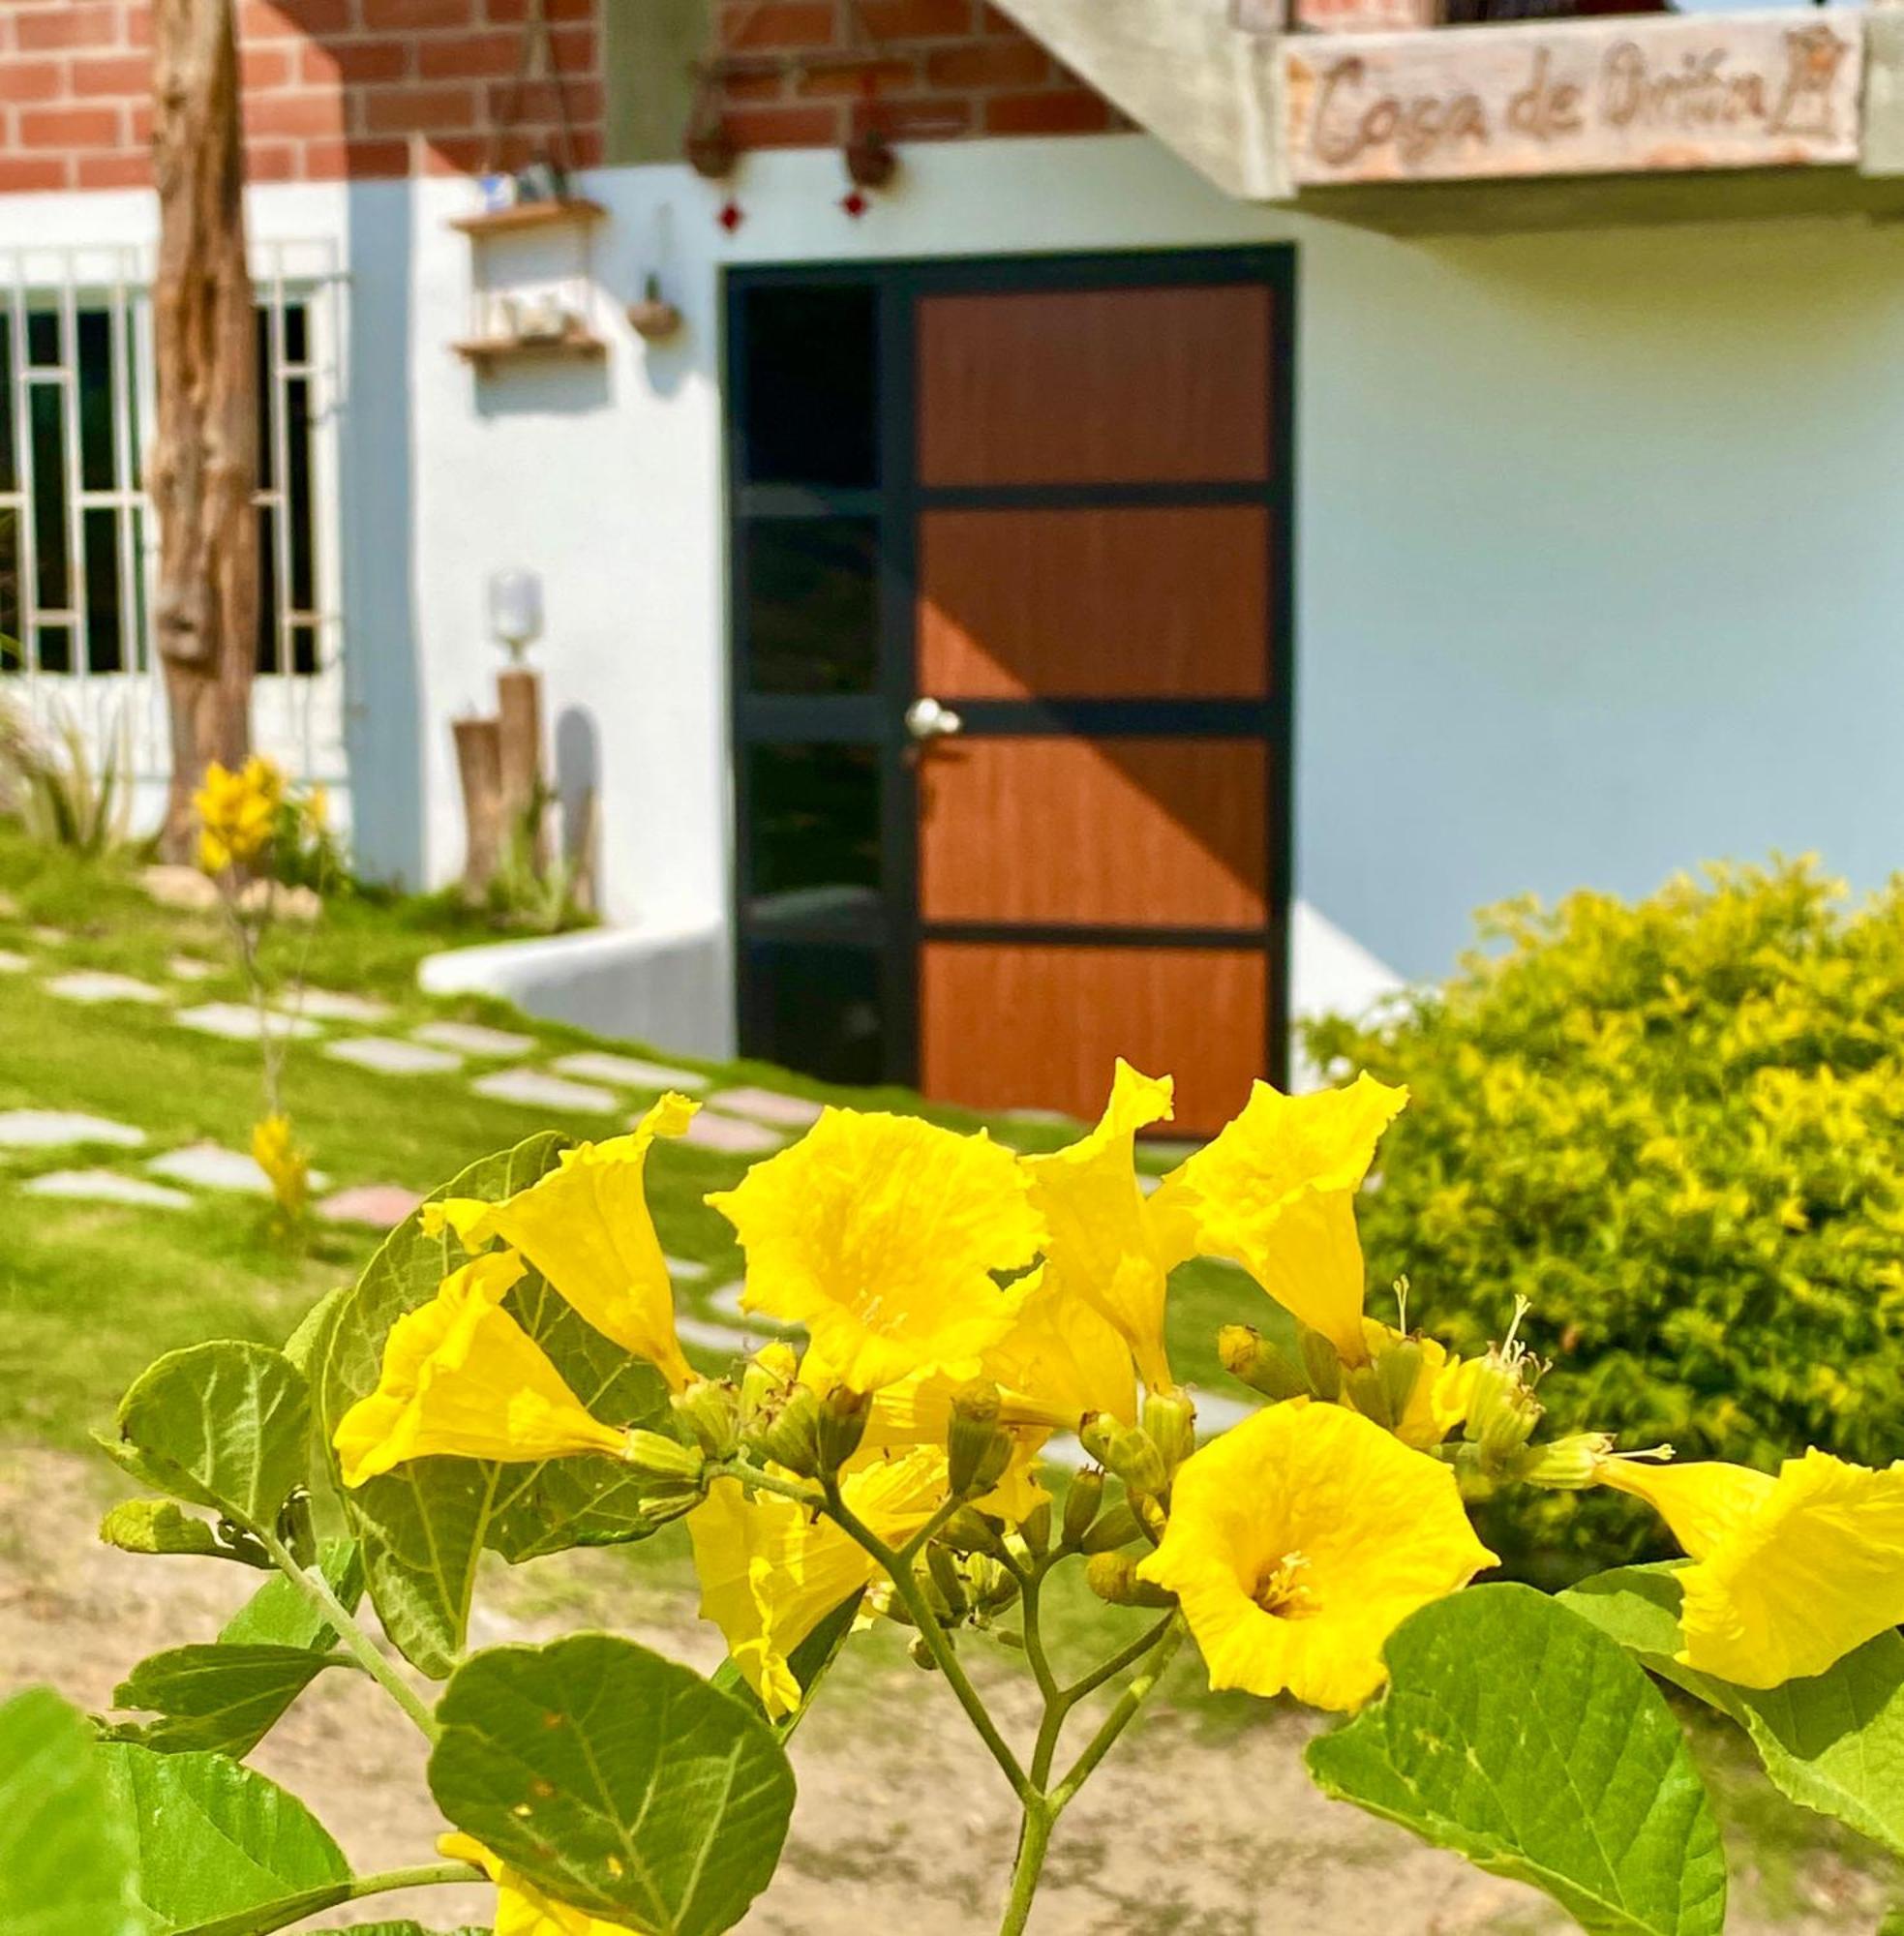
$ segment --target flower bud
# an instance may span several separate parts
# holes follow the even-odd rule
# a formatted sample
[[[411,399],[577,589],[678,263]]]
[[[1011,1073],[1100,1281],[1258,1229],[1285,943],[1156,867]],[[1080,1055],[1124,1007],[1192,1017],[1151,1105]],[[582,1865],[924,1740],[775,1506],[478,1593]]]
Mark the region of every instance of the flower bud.
[[[1079,1431],[1080,1443],[1096,1461],[1123,1481],[1128,1492],[1133,1495],[1154,1495],[1164,1491],[1169,1479],[1158,1446],[1141,1431],[1122,1426],[1107,1413],[1088,1413]]]
[[[1081,1470],[1073,1476],[1066,1491],[1061,1527],[1061,1544],[1068,1549],[1079,1547],[1097,1517],[1103,1498],[1105,1481],[1103,1471],[1094,1467]]]
[[[1343,1373],[1343,1392],[1347,1403],[1364,1417],[1386,1430],[1392,1430],[1397,1420],[1391,1410],[1387,1388],[1376,1366],[1371,1364],[1347,1369]]]
[[[1048,1548],[1052,1531],[1053,1514],[1050,1498],[1043,1497],[1019,1525],[1019,1532],[1033,1556],[1042,1557]]]
[[[740,1428],[740,1402],[738,1390],[731,1380],[703,1378],[671,1397],[672,1411],[710,1459],[726,1459],[736,1450]]]
[[[702,1484],[680,1481],[663,1481],[642,1495],[634,1506],[635,1517],[648,1529],[655,1529],[683,1516],[700,1504],[707,1495]]]
[[[936,1536],[954,1553],[963,1554],[982,1553],[996,1555],[1005,1550],[1001,1534],[987,1517],[969,1507],[962,1507],[951,1517]]]
[[[798,1359],[791,1346],[775,1342],[764,1347],[745,1363],[740,1385],[740,1416],[743,1429],[750,1429],[763,1413],[786,1395],[793,1385],[798,1371]]]
[[[1219,1356],[1226,1372],[1272,1401],[1278,1402],[1309,1393],[1309,1382],[1301,1370],[1278,1347],[1261,1337],[1254,1327],[1235,1324],[1224,1326],[1217,1339]]]
[[[1586,1433],[1561,1437],[1540,1447],[1527,1446],[1518,1476],[1525,1482],[1548,1490],[1576,1491],[1586,1489],[1596,1482],[1601,1466],[1613,1447],[1613,1438],[1607,1434]]]
[[[777,1406],[770,1405],[747,1437],[750,1445],[765,1459],[804,1477],[817,1477],[823,1469],[818,1440],[822,1400],[809,1386],[794,1385]]]
[[[976,1380],[953,1393],[948,1441],[948,1470],[950,1491],[954,1497],[970,1497],[988,1492],[997,1482],[1011,1459],[1014,1441],[1000,1424],[1001,1403],[997,1385]]]
[[[908,1646],[908,1653],[914,1665],[924,1671],[937,1672],[938,1664],[923,1635],[916,1635]]]
[[[1479,1447],[1485,1460],[1496,1464],[1509,1460],[1526,1444],[1545,1410],[1525,1380],[1522,1358],[1493,1348],[1475,1368],[1464,1434],[1466,1439]]]
[[[1094,1523],[1080,1538],[1080,1548],[1088,1556],[1123,1547],[1140,1536],[1141,1528],[1134,1512],[1129,1503],[1121,1502],[1113,1506]]]
[[[1309,1387],[1316,1397],[1326,1402],[1334,1402],[1340,1397],[1342,1384],[1342,1362],[1335,1345],[1324,1335],[1307,1326],[1298,1326],[1298,1340],[1303,1365]]]
[[[1137,1561],[1131,1556],[1118,1552],[1104,1552],[1093,1556],[1087,1563],[1086,1580],[1091,1591],[1108,1604],[1122,1606],[1166,1607],[1174,1604],[1173,1596],[1161,1588],[1136,1578]]]
[[[698,1445],[688,1445],[667,1436],[648,1430],[636,1429],[629,1432],[621,1458],[643,1476],[699,1485],[706,1463],[706,1455]]]
[[[837,1384],[823,1395],[815,1427],[815,1443],[822,1473],[834,1474],[858,1451],[864,1437],[871,1408],[871,1394],[854,1392]]]
[[[1160,1454],[1167,1480],[1194,1449],[1195,1410],[1189,1395],[1180,1390],[1168,1393],[1150,1393],[1145,1397],[1142,1415],[1144,1433]]]
[[[1399,1426],[1405,1419],[1422,1372],[1424,1356],[1420,1342],[1405,1337],[1389,1345],[1375,1361],[1392,1427]]]
[[[955,1621],[961,1619],[969,1610],[970,1599],[955,1557],[945,1547],[935,1544],[926,1550],[926,1566],[933,1592],[934,1611],[941,1612],[941,1617]]]
[[[1002,1611],[1015,1600],[1019,1591],[1017,1577],[999,1560],[986,1555],[981,1554],[970,1557],[965,1562],[962,1570],[971,1601],[983,1615],[992,1616]]]

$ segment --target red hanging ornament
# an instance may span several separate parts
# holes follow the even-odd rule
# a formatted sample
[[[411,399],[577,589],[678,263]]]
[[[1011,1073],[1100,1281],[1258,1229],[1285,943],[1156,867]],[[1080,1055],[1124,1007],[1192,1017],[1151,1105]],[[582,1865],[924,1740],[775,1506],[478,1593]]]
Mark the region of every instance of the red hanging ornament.
[[[855,187],[841,199],[840,206],[849,217],[856,220],[863,216],[869,205],[867,198],[861,191]]]
[[[743,212],[737,201],[730,197],[722,205],[716,216],[717,224],[730,235],[734,234],[744,220]]]

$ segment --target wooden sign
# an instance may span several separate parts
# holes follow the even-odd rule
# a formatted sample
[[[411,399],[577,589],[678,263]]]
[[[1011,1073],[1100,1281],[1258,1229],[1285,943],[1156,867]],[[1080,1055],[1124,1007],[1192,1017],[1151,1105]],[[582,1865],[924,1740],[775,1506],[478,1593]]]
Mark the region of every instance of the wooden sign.
[[[1233,0],[1233,20],[1240,31],[1259,35],[1277,35],[1286,31],[1292,15],[1295,27],[1315,33],[1404,33],[1433,27],[1436,16],[1437,0]]]
[[[1858,159],[1863,42],[1860,22],[1809,11],[1709,18],[1609,18],[1554,25],[1489,26],[1387,36],[1292,37],[1283,46],[1286,153],[1297,185],[1850,164]]]

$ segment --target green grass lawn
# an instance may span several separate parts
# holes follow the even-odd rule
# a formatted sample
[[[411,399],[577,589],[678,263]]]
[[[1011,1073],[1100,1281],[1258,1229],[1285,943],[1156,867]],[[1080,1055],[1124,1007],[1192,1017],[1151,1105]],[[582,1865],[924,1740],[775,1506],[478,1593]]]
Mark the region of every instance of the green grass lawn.
[[[171,1010],[245,996],[219,919],[156,906],[127,869],[85,863],[0,825],[0,948],[31,957],[30,972],[0,974],[0,1108],[71,1108],[138,1125],[151,1138],[146,1151],[0,1150],[0,1439],[76,1445],[109,1416],[120,1392],[158,1352],[217,1335],[279,1342],[318,1294],[361,1269],[377,1233],[321,1225],[302,1254],[274,1234],[267,1206],[253,1197],[205,1191],[192,1210],[140,1209],[23,1195],[17,1187],[35,1174],[101,1163],[138,1175],[142,1157],[199,1140],[242,1149],[261,1106],[257,1048],[179,1028]],[[655,1045],[613,1044],[477,997],[433,1000],[415,987],[416,965],[428,953],[491,938],[479,920],[438,900],[336,901],[313,930],[275,929],[266,965],[283,976],[301,963],[312,985],[382,997],[397,1013],[374,1029],[326,1029],[325,1033],[399,1035],[431,1018],[481,1020],[534,1037],[531,1064],[581,1048],[620,1047],[710,1073],[716,1085],[750,1083],[831,1100],[911,1110],[964,1129],[983,1119],[923,1103],[909,1092],[833,1090],[761,1064],[706,1065]],[[585,1137],[615,1133],[614,1117],[567,1118],[473,1095],[468,1078],[495,1064],[471,1063],[461,1073],[392,1077],[326,1058],[315,1041],[291,1044],[284,1088],[299,1136],[334,1186],[389,1182],[427,1192],[474,1159],[552,1126]],[[737,1181],[747,1160],[666,1142],[650,1163],[650,1195],[658,1230],[671,1255],[709,1266],[707,1277],[680,1287],[682,1310],[705,1317],[707,1294],[740,1275],[728,1225],[701,1200]],[[1264,1318],[1268,1301],[1224,1266],[1194,1264],[1180,1272],[1173,1299],[1173,1341],[1184,1376],[1237,1392],[1214,1361],[1215,1329],[1237,1316]],[[169,1005],[76,1004],[46,992],[45,979],[67,969],[111,969],[168,988]],[[1003,1121],[989,1127],[1021,1149],[1056,1147],[1073,1133],[1045,1122]],[[214,979],[174,984],[167,965],[182,953],[222,966]]]

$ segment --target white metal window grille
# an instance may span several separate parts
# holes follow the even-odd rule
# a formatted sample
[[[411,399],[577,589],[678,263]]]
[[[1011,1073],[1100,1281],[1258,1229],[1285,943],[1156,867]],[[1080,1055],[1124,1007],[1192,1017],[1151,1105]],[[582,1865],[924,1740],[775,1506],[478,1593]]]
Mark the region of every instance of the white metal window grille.
[[[153,434],[149,260],[136,249],[75,248],[0,251],[0,691],[20,694],[43,723],[76,718],[96,744],[122,743],[141,778],[163,775],[168,757],[164,697],[151,630],[157,537],[139,469]],[[343,400],[340,281],[327,247],[283,244],[256,251],[259,396],[258,494],[259,602],[253,728],[257,744],[302,775],[337,783],[344,778],[337,430]]]

